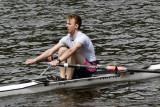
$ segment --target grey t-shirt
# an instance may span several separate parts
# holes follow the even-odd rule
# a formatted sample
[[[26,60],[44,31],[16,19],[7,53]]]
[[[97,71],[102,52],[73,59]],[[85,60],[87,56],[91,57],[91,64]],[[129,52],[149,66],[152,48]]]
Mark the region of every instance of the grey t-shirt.
[[[70,34],[69,34],[61,39],[61,40],[58,42],[64,46],[71,48],[74,44],[79,43],[81,43],[83,45],[78,51],[80,54],[90,62],[96,61],[95,50],[94,52],[94,47],[90,39],[90,38],[80,31],[78,31],[76,36],[74,37],[76,38],[72,38]]]

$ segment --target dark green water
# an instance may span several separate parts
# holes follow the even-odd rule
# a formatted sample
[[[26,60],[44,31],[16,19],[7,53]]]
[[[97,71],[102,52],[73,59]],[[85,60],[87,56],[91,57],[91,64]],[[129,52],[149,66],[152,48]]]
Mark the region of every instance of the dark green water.
[[[93,42],[98,59],[103,59],[99,62],[103,64],[111,63],[126,66],[130,66],[135,64],[152,63],[160,63],[160,0],[84,0],[79,1],[75,0],[66,1],[58,0],[0,0],[0,77],[0,86],[17,83],[26,79],[30,79],[37,78],[44,70],[47,66],[46,62],[32,65],[26,67],[24,63],[26,59],[35,57],[41,54],[42,52],[51,47],[58,42],[60,38],[66,35],[66,21],[65,16],[69,13],[78,13],[83,19],[82,31],[90,37]],[[160,87],[159,82],[159,78],[145,80],[134,82],[121,82],[110,84],[106,84],[90,87],[61,90],[55,90],[48,92],[35,94],[14,96],[2,98],[0,98],[0,106],[40,106],[69,107],[103,107],[110,106],[114,107],[121,106],[141,106],[145,107],[150,106],[160,106],[160,97],[159,93]],[[46,74],[54,73],[52,67]]]

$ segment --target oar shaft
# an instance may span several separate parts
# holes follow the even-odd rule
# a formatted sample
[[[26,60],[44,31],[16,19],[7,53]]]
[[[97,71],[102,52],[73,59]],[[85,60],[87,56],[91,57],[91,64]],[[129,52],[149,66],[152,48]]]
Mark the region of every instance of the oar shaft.
[[[65,67],[78,68],[82,68],[95,69],[105,69],[105,66],[100,65],[102,66],[100,66],[96,65],[98,66],[89,65],[85,65],[75,64],[61,63],[56,65],[58,66]]]
[[[98,65],[97,66],[91,65],[85,65],[73,64],[63,63],[59,63],[61,64],[57,64],[57,66],[68,67],[77,68],[81,68],[94,69],[103,69],[107,71],[120,71],[118,72],[123,71],[127,71],[127,68],[125,67],[112,66]]]
[[[152,73],[160,73],[160,70],[156,70],[144,69],[129,69],[126,71],[131,72],[139,72]]]
[[[74,64],[60,63],[62,64],[57,64],[57,66],[68,67],[76,68],[80,68],[95,69],[102,69],[108,71],[114,71],[119,73],[126,72],[138,72],[153,73],[160,73],[160,70],[156,70],[144,69],[138,69],[134,68],[136,69],[123,67],[116,66],[112,66],[98,65],[97,66],[91,65],[84,65]]]

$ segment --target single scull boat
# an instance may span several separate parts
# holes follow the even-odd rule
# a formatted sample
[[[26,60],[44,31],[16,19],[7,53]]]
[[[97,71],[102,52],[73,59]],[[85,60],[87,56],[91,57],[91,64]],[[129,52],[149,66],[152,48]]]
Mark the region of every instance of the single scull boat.
[[[91,66],[87,66],[87,68],[95,68],[96,70],[96,67],[104,70],[97,71],[97,73],[87,78],[82,78],[69,80],[59,81],[53,79],[55,78],[52,77],[40,78],[33,80],[29,80],[28,82],[24,83],[17,84],[13,85],[4,86],[0,87],[0,97],[15,95],[22,94],[35,93],[49,91],[55,89],[68,88],[73,87],[77,87],[91,85],[96,84],[113,82],[120,81],[131,81],[143,79],[151,78],[155,77],[160,76],[158,69],[160,69],[160,64],[155,64],[157,65],[150,65],[146,67],[147,66],[134,67],[126,69],[122,69],[118,67],[115,67],[116,71],[116,73],[111,69],[109,68],[110,66],[104,68],[104,66]],[[60,66],[71,67],[86,67],[86,66],[62,64],[58,65]],[[112,67],[113,69],[113,66]],[[109,71],[110,70],[112,71]]]

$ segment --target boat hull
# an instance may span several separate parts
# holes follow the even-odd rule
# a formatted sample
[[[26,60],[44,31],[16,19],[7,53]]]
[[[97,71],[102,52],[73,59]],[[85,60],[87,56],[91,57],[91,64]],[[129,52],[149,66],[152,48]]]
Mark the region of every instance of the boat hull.
[[[160,76],[160,74],[158,73],[135,73],[125,72],[127,73],[115,74],[106,74],[93,77],[77,79],[61,81],[56,81],[51,80],[46,83],[40,81],[34,80],[30,82],[26,83],[19,84],[15,85],[4,86],[0,87],[0,97],[15,95],[22,94],[36,93],[50,91],[50,90],[66,88],[75,87],[85,86],[89,85],[98,84],[114,82],[121,81],[133,81],[138,80],[151,78]],[[153,67],[159,67],[159,65],[157,66],[150,66],[149,70],[150,69],[156,69]]]

